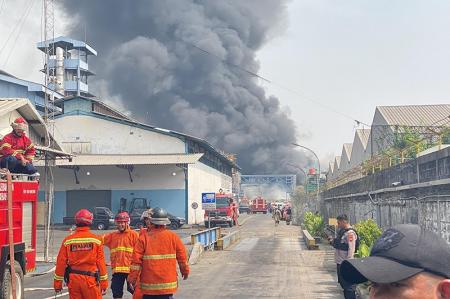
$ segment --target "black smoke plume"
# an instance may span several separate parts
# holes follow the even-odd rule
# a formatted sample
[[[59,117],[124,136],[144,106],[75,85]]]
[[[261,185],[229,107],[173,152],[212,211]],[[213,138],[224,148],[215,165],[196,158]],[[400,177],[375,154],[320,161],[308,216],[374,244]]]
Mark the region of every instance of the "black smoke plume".
[[[275,97],[266,95],[265,90],[257,84],[259,79],[234,66],[239,66],[254,73],[258,73],[259,65],[255,53],[274,35],[284,28],[286,21],[286,0],[138,0],[130,1],[116,0],[100,1],[84,0],[74,1],[65,0],[61,7],[67,15],[73,17],[69,35],[82,40],[86,27],[87,41],[100,52],[98,57],[91,59],[92,68],[97,74],[90,89],[102,96],[104,100],[115,99],[136,118],[149,124],[190,134],[207,140],[216,147],[238,155],[238,162],[245,173],[291,173],[296,170],[288,167],[287,163],[302,165],[306,163],[301,153],[291,146],[298,133],[293,121],[287,112],[281,109],[279,100]]]

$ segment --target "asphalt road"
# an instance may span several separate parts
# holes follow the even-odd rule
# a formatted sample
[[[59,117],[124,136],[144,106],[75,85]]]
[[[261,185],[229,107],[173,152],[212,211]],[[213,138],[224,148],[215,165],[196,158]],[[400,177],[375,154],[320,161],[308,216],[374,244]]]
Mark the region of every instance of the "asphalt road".
[[[240,227],[242,234],[242,241],[225,251],[215,251],[205,252],[199,263],[191,267],[191,274],[188,280],[181,281],[176,298],[193,298],[197,299],[226,298],[341,298],[341,292],[337,285],[335,274],[335,267],[331,248],[324,245],[324,249],[316,251],[309,251],[305,249],[299,235],[300,228],[296,226],[288,226],[283,222],[276,227],[269,215],[254,215],[247,219],[246,223]],[[54,293],[52,289],[53,273],[36,277],[29,277],[25,278],[26,298],[41,299],[54,298]],[[180,235],[189,234],[191,230],[179,230]],[[69,298],[65,290],[60,298]],[[109,289],[107,295],[103,298],[112,298]],[[130,294],[125,294],[124,298],[131,298]]]
[[[242,229],[242,241],[225,251],[205,252],[199,263],[191,267],[191,275],[187,281],[181,281],[177,297],[202,299],[217,298],[309,298],[313,299],[324,298],[341,298],[341,291],[337,286],[335,274],[335,265],[333,261],[333,252],[329,246],[324,246],[325,250],[309,251],[305,248],[300,238],[300,228],[296,226],[287,226],[283,221],[277,227],[269,215],[257,215],[249,219]]]
[[[25,297],[27,298],[40,299],[55,298],[55,294],[53,290],[53,272],[43,275],[31,277],[29,276],[25,277]],[[49,251],[50,260],[55,260],[62,240],[69,234],[69,227],[59,227],[59,228],[52,230]],[[43,260],[44,247],[43,243],[44,237],[44,230],[37,230],[37,252],[38,260]],[[190,235],[200,229],[198,228],[182,228],[175,231],[186,244],[190,242]],[[112,230],[100,231],[94,230],[92,232],[99,235],[114,231]],[[68,298],[67,289],[65,289],[58,298]],[[221,230],[225,233],[236,229],[235,227],[233,228],[224,228]],[[105,248],[105,255],[108,263],[109,259],[109,252],[108,248]],[[249,216],[248,215],[243,215],[238,219],[242,221]],[[110,291],[109,289],[107,295],[103,298],[112,298]],[[131,298],[133,297],[125,292],[123,298]],[[109,277],[111,277],[110,267],[108,267]]]

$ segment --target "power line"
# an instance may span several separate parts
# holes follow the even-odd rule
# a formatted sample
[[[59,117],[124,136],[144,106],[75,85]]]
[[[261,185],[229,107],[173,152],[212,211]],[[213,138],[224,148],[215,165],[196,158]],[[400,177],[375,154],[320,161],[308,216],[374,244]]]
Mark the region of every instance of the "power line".
[[[194,44],[187,41],[181,41],[202,52],[215,58],[227,65],[231,66],[240,70],[252,76],[260,79],[268,83],[278,87],[296,95],[301,97],[302,99],[310,102],[339,115],[349,119],[353,121],[358,125],[362,124],[368,126],[369,125],[345,113],[339,111],[333,108],[318,101],[312,99],[306,96],[302,93],[298,91],[283,85],[276,82],[249,70],[239,65],[235,64],[225,61],[219,56],[200,47]]]
[[[36,1],[31,0],[30,6],[29,6],[25,16],[19,26],[19,28],[12,46],[11,45],[10,50],[4,64],[4,67],[6,67],[10,57],[20,36],[23,26],[25,23]]]
[[[27,8],[27,4],[25,4],[24,11],[18,22],[16,24],[13,29],[8,36],[7,40],[6,41],[3,45],[3,46],[0,50],[0,56],[1,56],[3,51],[7,46],[10,40],[13,36],[16,31],[21,25],[24,19],[25,19],[29,12],[29,8],[33,5],[33,0],[31,0],[29,1],[29,5]]]

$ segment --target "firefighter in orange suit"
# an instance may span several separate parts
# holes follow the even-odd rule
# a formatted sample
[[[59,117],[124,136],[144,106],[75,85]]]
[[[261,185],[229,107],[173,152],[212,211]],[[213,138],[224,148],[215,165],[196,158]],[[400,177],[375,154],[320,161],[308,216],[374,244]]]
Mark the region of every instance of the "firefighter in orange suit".
[[[130,218],[128,212],[121,212],[116,215],[115,220],[117,227],[117,231],[107,234],[103,236],[103,244],[110,249],[110,255],[111,265],[113,273],[111,281],[111,289],[113,294],[113,298],[123,298],[123,288],[130,270],[131,261],[135,244],[139,237],[139,233],[129,228]],[[127,285],[127,290],[131,293],[133,293],[131,286]]]
[[[144,226],[140,228],[139,236],[147,233],[147,230],[153,226],[150,221],[151,221],[152,209],[150,209],[143,212],[140,219],[144,224]],[[144,297],[143,296],[139,287],[140,282],[139,281],[139,277],[138,277],[133,288],[134,290],[133,295],[133,299],[141,299]]]
[[[179,236],[171,231],[166,229],[165,225],[171,224],[167,212],[160,208],[154,208],[151,218],[152,227],[148,228],[146,233],[142,234],[136,244],[131,267],[131,271],[128,277],[128,281],[135,286],[139,277],[139,286],[140,291],[143,295],[143,299],[152,298],[172,298],[178,287],[177,266],[177,261],[179,266],[183,279],[187,279],[189,274],[189,267],[185,248]]]
[[[108,278],[101,237],[91,233],[89,228],[93,220],[93,214],[87,210],[83,209],[75,213],[76,230],[74,233],[66,237],[63,241],[58,254],[54,278],[54,291],[61,292],[64,280],[68,286],[70,299],[102,298],[102,294],[105,294],[108,287]]]

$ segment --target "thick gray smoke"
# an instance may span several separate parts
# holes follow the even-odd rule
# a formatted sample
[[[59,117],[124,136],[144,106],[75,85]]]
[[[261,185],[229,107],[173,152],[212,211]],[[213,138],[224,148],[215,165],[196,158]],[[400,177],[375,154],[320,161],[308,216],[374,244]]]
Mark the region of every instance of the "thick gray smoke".
[[[305,164],[302,153],[295,150],[290,144],[295,141],[297,133],[294,123],[287,113],[281,109],[278,98],[268,97],[256,78],[231,65],[238,65],[257,74],[259,67],[255,54],[286,22],[286,0],[161,0],[125,1],[121,0],[101,1],[72,1],[66,0],[62,7],[67,14],[76,17],[71,28],[71,36],[82,39],[86,28],[88,42],[98,50],[100,56],[91,60],[92,68],[97,74],[92,88],[105,99],[117,99],[124,109],[131,111],[135,117],[147,123],[193,135],[207,140],[216,147],[238,155],[238,162],[246,173],[292,173],[293,169],[287,169],[286,163]],[[209,51],[211,56],[194,46]]]

